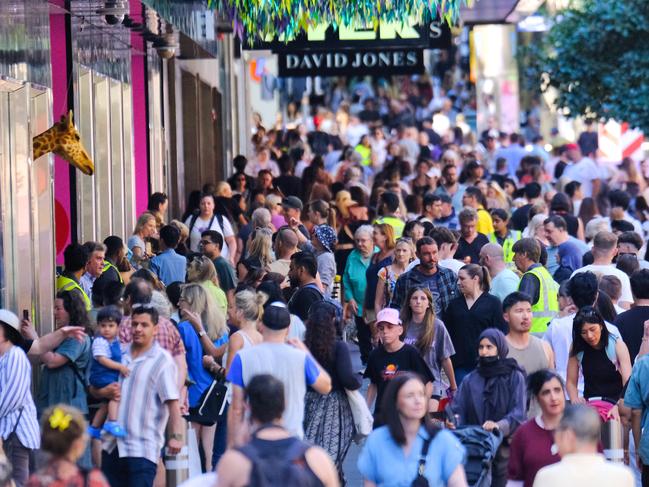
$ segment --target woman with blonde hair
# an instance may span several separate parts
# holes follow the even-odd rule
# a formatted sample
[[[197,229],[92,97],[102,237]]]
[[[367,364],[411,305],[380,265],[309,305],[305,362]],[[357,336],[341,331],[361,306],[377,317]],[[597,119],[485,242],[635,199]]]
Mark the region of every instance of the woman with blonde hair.
[[[225,293],[220,287],[216,270],[212,261],[206,256],[200,255],[196,255],[189,263],[187,270],[187,282],[201,284],[218,306],[223,315],[227,315],[227,297]]]
[[[247,245],[247,252],[248,250],[247,258],[257,259],[261,264],[262,268],[267,269],[268,267],[274,260],[272,252],[272,231],[266,228],[262,228],[254,231]]]
[[[141,262],[153,256],[150,245],[147,248],[147,239],[154,237],[157,233],[157,228],[156,217],[151,213],[145,211],[138,219],[132,235],[128,239],[127,244],[128,248],[133,252],[133,263],[139,269]]]
[[[217,363],[212,356],[207,355],[203,357],[203,366],[213,375],[227,375],[235,355],[241,350],[262,343],[262,336],[257,329],[258,324],[263,314],[263,304],[268,297],[264,293],[256,292],[246,289],[235,294],[234,305],[230,310],[230,322],[239,329],[229,338],[227,350],[222,360],[223,366]],[[224,453],[227,434],[227,421],[223,420],[218,422],[215,433],[213,454],[210,460],[213,467],[217,465],[220,458]],[[231,392],[228,391],[227,403],[223,412],[223,417],[226,418],[229,405],[231,401]]]
[[[178,324],[178,330],[185,346],[188,377],[192,382],[187,391],[189,403],[189,418],[205,453],[205,470],[210,471],[216,424],[205,420],[198,413],[198,409],[202,395],[212,385],[212,377],[203,365],[203,355],[209,355],[215,358],[222,357],[226,349],[228,338],[228,330],[225,317],[219,310],[213,299],[200,284],[193,283],[183,286],[179,302],[180,315],[182,320]]]
[[[376,289],[375,301],[374,308],[376,314],[389,304],[392,298],[397,281],[400,275],[404,273],[408,265],[415,257],[415,249],[413,241],[410,237],[402,237],[396,241],[393,260],[391,264],[385,266],[378,271],[378,281]]]
[[[436,317],[433,298],[430,290],[424,287],[414,287],[409,290],[406,297],[405,304],[401,311],[401,319],[403,323],[405,332],[404,343],[414,346],[418,351],[430,369],[434,377],[432,399],[428,405],[436,411],[440,400],[444,395],[447,386],[442,382],[441,370],[443,369],[448,379],[450,392],[454,393],[457,389],[453,367],[450,357],[456,353],[449,334],[443,322]]]
[[[283,226],[288,225],[283,214],[282,201],[281,195],[273,194],[268,194],[265,200],[264,207],[270,211],[271,215],[271,223],[276,230]]]

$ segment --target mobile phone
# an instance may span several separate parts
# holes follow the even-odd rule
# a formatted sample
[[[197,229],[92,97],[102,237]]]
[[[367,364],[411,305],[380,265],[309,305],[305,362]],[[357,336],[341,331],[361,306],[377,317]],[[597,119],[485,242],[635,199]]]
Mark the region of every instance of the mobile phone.
[[[29,320],[29,313],[27,309],[23,309],[23,319],[28,320]]]

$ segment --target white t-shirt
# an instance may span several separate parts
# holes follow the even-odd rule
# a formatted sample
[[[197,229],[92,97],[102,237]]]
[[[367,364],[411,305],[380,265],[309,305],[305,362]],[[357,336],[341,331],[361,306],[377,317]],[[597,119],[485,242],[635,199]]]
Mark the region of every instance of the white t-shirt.
[[[440,267],[447,268],[451,270],[457,275],[459,271],[465,264],[464,262],[451,258],[449,259],[444,259],[439,261],[438,264]]]
[[[214,216],[211,226],[210,225],[210,219],[204,220],[199,216],[196,220],[189,236],[189,248],[194,252],[199,252],[199,245],[201,238],[201,234],[205,231],[210,230],[214,230],[220,233],[224,238],[224,243],[221,252],[221,256],[228,260],[229,254],[229,248],[225,240],[226,237],[235,236],[231,225],[227,217],[223,216],[223,224],[224,228],[221,228],[218,217]],[[193,216],[190,216],[184,223],[189,227]]]
[[[584,157],[578,163],[567,166],[564,171],[562,178],[566,178],[571,181],[578,181],[581,185],[581,189],[584,197],[592,197],[593,188],[592,181],[601,178],[601,173],[600,169],[592,159]]]
[[[619,303],[633,303],[633,298],[631,290],[630,281],[628,275],[622,271],[616,268],[614,264],[602,265],[591,264],[574,271],[571,277],[578,273],[590,271],[594,273],[599,278],[604,275],[615,276],[620,280],[622,287]]]

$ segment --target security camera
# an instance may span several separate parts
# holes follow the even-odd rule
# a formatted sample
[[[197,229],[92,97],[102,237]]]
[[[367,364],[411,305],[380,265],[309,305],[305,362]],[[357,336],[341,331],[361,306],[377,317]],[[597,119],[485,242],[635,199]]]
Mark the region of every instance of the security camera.
[[[110,25],[116,25],[122,23],[129,12],[128,0],[106,0],[103,7],[97,10],[97,14],[103,15],[106,23]]]

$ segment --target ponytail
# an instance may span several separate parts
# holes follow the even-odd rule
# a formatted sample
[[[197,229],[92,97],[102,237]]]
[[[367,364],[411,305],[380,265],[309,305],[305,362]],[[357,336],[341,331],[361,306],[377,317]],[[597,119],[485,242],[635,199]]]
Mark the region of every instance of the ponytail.
[[[491,284],[491,280],[489,272],[486,266],[481,266],[482,272],[482,279],[481,288],[483,292],[488,293],[490,290]]]

